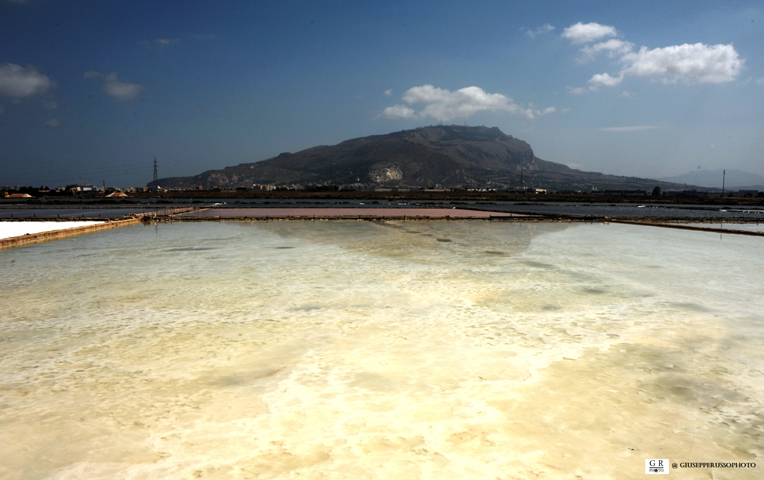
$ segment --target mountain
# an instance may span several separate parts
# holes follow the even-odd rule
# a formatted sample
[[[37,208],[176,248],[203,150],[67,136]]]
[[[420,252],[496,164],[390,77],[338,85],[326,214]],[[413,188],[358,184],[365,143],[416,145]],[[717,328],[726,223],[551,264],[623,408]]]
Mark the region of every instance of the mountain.
[[[273,158],[205,172],[192,177],[164,178],[148,184],[171,188],[249,187],[255,184],[298,185],[342,185],[363,188],[385,187],[504,188],[523,185],[551,189],[585,189],[593,185],[600,189],[651,189],[656,186],[671,188],[671,184],[641,178],[612,176],[594,172],[585,172],[536,157],[529,144],[504,133],[497,128],[438,125],[348,140],[333,146],[318,146],[295,153],[283,153]]]
[[[723,180],[723,169],[709,170],[703,170],[699,169],[688,173],[671,177],[666,177],[659,179],[665,181],[705,187],[721,189]],[[724,186],[728,189],[747,189],[764,190],[764,177],[759,175],[744,171],[732,169],[726,169],[726,175]]]

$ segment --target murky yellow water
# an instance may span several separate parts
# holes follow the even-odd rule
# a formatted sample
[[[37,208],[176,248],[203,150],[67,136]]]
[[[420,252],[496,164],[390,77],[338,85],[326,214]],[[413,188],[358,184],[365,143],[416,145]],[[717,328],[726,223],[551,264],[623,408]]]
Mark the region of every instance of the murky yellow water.
[[[684,478],[754,479],[764,477],[764,255],[760,238],[620,225],[515,224],[472,222],[311,222],[279,223],[170,224],[129,227],[0,253],[0,306],[0,479],[308,478],[347,479],[643,479],[646,458],[668,458],[673,462],[756,462],[763,465],[745,470],[678,469],[670,474]]]

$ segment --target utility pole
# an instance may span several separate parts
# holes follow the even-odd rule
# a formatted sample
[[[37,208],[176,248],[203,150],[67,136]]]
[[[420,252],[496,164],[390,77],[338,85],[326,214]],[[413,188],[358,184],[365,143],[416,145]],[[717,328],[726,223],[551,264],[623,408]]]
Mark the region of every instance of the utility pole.
[[[726,170],[727,169],[723,170],[723,185],[722,198],[724,198],[725,194],[725,186],[726,174]]]
[[[154,162],[153,177],[153,181],[156,182],[157,182],[158,178],[157,165],[157,161],[155,156]]]

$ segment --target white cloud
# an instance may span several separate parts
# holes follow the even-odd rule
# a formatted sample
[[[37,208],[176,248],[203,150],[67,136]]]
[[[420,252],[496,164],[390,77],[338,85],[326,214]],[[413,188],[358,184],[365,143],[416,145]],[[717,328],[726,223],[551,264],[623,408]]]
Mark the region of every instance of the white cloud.
[[[757,79],[756,82],[758,84],[764,84],[764,77]]]
[[[25,97],[46,92],[49,89],[56,84],[48,77],[38,72],[36,68],[30,66],[25,68],[18,65],[8,63],[4,65],[0,66],[0,95],[18,98]]]
[[[625,90],[621,93],[620,97],[632,99],[636,96],[632,93],[626,90]]]
[[[580,22],[564,29],[562,36],[575,44],[583,44],[599,40],[603,38],[616,36],[617,34],[616,29],[611,26],[602,25],[594,22],[586,24]]]
[[[56,119],[51,119],[42,123],[41,125],[46,127],[53,128],[59,127],[61,123],[60,120]]]
[[[115,73],[105,76],[104,90],[107,94],[119,101],[130,101],[136,98],[145,89],[142,85],[118,81]]]
[[[581,49],[583,55],[581,59],[584,62],[593,60],[596,55],[601,52],[607,52],[608,56],[611,58],[622,56],[633,51],[634,44],[617,39],[611,39],[604,42],[601,42],[591,46],[587,45]]]
[[[591,61],[598,53],[606,52],[609,58],[617,58],[622,67],[617,75],[602,73],[593,75],[589,81],[589,87],[568,87],[569,92],[578,95],[596,90],[600,87],[613,87],[621,84],[626,77],[635,77],[650,78],[668,84],[680,82],[719,83],[734,81],[742,71],[744,63],[732,44],[707,45],[702,43],[676,45],[651,49],[643,45],[638,51],[634,51],[634,44],[618,39],[611,39],[591,45],[586,45],[580,50],[583,54],[581,61]],[[592,23],[584,25],[580,23],[565,29],[563,36],[576,43],[587,43],[595,40],[599,37],[616,35],[615,28]]]
[[[424,104],[424,108],[418,113],[406,105],[395,105],[384,110],[381,115],[390,118],[422,118],[431,117],[435,119],[447,121],[457,118],[466,118],[480,111],[502,111],[525,116],[530,119],[551,113],[556,110],[552,107],[540,110],[531,105],[528,107],[524,107],[514,102],[511,98],[501,94],[490,94],[478,87],[467,87],[453,92],[430,85],[424,85],[411,88],[405,92],[402,98],[409,105]]]
[[[116,100],[124,102],[134,100],[146,88],[141,85],[119,81],[117,74],[113,72],[108,74],[104,74],[96,71],[89,71],[84,73],[84,78],[89,79],[99,79],[103,81],[103,91]]]
[[[656,126],[628,126],[626,127],[612,127],[600,128],[601,131],[620,132],[624,132],[639,131],[655,129],[660,128]]]
[[[391,107],[387,107],[382,113],[381,115],[388,118],[393,119],[410,119],[416,117],[416,112],[408,106],[402,105],[396,105]]]
[[[389,90],[385,90],[384,93],[387,96],[391,96],[392,94],[392,89],[387,89]]]
[[[606,73],[601,74],[595,74],[589,81],[593,90],[600,86],[615,86],[621,83],[624,77],[623,73],[617,77],[613,77]]]
[[[526,33],[530,38],[535,39],[536,36],[541,35],[547,34],[555,30],[555,27],[548,23],[534,30],[527,30]]]
[[[679,80],[690,81],[697,81],[703,83],[721,83],[735,80],[742,70],[744,60],[740,59],[732,44],[726,45],[719,44],[711,46],[700,43],[669,46],[661,48],[649,49],[643,46],[639,51],[626,54],[621,59],[625,66],[622,74],[644,77],[655,77],[667,83],[674,83]]]

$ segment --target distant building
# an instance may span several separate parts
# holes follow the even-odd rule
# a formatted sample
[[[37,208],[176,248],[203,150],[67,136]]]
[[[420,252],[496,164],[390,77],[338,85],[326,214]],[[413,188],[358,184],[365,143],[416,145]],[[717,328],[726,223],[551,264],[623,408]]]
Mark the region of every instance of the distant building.
[[[758,196],[759,192],[758,190],[739,190],[738,192],[734,192],[733,195],[736,197],[750,198],[754,198]]]
[[[644,196],[649,195],[650,191],[636,189],[634,190],[611,190],[593,191],[592,194],[597,195],[602,195],[625,196]]]
[[[93,185],[81,183],[79,184],[66,185],[68,186],[65,188],[73,193],[92,193],[98,190]]]
[[[547,189],[542,189],[530,187],[523,186],[521,187],[514,187],[507,189],[507,193],[516,194],[536,194],[547,193]]]

